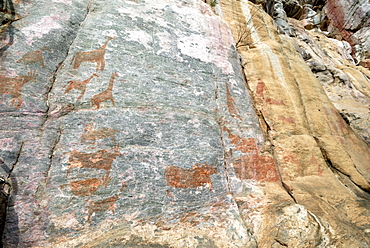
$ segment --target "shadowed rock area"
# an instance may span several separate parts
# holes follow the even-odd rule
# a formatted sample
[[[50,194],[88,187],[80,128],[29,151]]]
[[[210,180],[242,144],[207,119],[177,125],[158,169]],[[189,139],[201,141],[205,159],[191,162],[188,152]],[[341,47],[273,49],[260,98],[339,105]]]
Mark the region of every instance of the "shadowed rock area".
[[[369,93],[370,71],[359,62],[367,60],[365,47],[351,36],[333,36],[340,28],[338,22],[332,21],[330,1],[265,1],[227,0],[208,1],[194,0],[104,0],[69,0],[35,1],[18,0],[2,2],[0,97],[0,182],[0,207],[3,231],[2,242],[5,247],[364,247],[370,246],[369,202],[370,198]],[[365,12],[343,12],[345,16],[354,15],[359,21],[354,30],[364,30],[368,26]],[[359,9],[366,9],[367,4],[353,4]],[[318,19],[311,11],[322,14]]]

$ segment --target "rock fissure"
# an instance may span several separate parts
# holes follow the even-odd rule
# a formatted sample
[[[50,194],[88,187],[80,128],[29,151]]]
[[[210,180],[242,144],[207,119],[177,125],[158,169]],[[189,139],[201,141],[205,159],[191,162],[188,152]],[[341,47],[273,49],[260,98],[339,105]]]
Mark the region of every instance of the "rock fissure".
[[[47,185],[50,171],[52,166],[55,161],[54,162],[55,150],[56,150],[57,146],[60,141],[62,134],[62,130],[60,125],[57,130],[57,133],[55,139],[50,146],[49,154],[48,155],[49,163],[45,172],[45,180],[46,180],[45,184]]]
[[[59,72],[61,68],[64,64],[67,58],[70,53],[70,49],[74,43],[74,42],[76,38],[77,37],[82,25],[85,21],[87,18],[90,11],[90,7],[91,3],[90,0],[86,8],[86,12],[79,24],[79,28],[80,29],[76,30],[74,38],[71,41],[65,54],[64,58],[60,61],[52,75],[51,83],[46,93],[47,98],[46,99],[46,107],[47,105],[46,114],[47,116],[45,117],[43,127],[47,120],[51,118],[49,117],[56,118],[57,118],[65,115],[74,110],[74,108],[75,108],[73,104],[68,104],[55,112],[53,112],[55,110],[51,110],[52,111],[52,116],[50,116],[50,107],[49,99],[57,78]]]
[[[8,176],[7,174],[7,179],[10,179],[12,175],[12,173],[19,161],[19,159],[22,154],[23,149],[24,145],[25,142],[23,140],[20,145],[19,149],[15,158],[15,161],[14,161],[9,169]]]

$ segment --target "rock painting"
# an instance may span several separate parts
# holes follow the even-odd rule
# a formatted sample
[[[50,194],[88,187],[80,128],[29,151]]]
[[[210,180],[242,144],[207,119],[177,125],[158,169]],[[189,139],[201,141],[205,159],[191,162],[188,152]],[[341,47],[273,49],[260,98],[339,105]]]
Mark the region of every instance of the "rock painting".
[[[231,160],[237,177],[242,180],[250,179],[254,179],[260,181],[268,181],[272,182],[280,180],[276,165],[274,160],[270,154],[261,154],[260,149],[257,144],[254,138],[242,138],[238,136],[233,134],[228,128],[224,127],[224,131],[226,131],[230,140],[233,145],[235,145],[235,149],[245,154]]]
[[[75,150],[68,152],[62,155],[69,154],[69,158],[68,161],[69,165],[67,169],[67,178],[71,169],[75,167],[76,168],[101,169],[106,171],[106,175],[109,176],[110,171],[112,167],[112,164],[116,157],[123,155],[118,151],[118,148],[115,148],[111,151],[101,150],[91,153],[80,152]]]
[[[96,110],[100,108],[100,104],[106,101],[110,100],[113,106],[114,106],[114,100],[112,92],[113,87],[114,83],[115,77],[118,77],[118,75],[116,72],[112,73],[108,87],[106,90],[98,94],[93,96],[91,100],[91,104],[92,106],[96,106]]]
[[[81,142],[87,143],[91,143],[95,144],[97,140],[104,139],[110,139],[114,145],[117,145],[115,134],[119,132],[118,130],[110,128],[105,127],[96,129],[94,127],[94,123],[86,125],[86,126],[81,137]]]
[[[69,186],[72,193],[77,196],[90,196],[97,191],[100,186],[102,186],[106,188],[108,183],[110,182],[111,178],[107,176],[105,176],[101,178],[103,179],[93,178],[85,180],[73,181],[72,181],[68,184],[67,184],[60,186],[60,188],[64,188],[65,186]]]
[[[242,120],[242,119],[238,112],[239,112],[235,106],[235,102],[231,95],[229,87],[229,86],[226,82],[226,91],[227,105],[229,112],[233,118],[238,118],[236,119]]]
[[[78,69],[80,66],[82,62],[87,62],[96,63],[96,71],[100,70],[103,71],[105,67],[105,57],[106,47],[109,41],[116,38],[110,37],[108,37],[107,41],[99,48],[91,51],[83,52],[85,51],[77,52],[75,53],[72,59],[71,64],[72,65],[73,63],[73,69]]]
[[[100,179],[95,177],[83,180],[76,180],[60,186],[61,190],[68,186],[69,186],[70,191],[74,196],[83,197],[88,197],[85,201],[85,205],[93,195],[97,192],[100,187],[106,188],[112,179],[109,175],[112,168],[113,161],[118,157],[123,155],[119,151],[119,147],[117,146],[110,150],[100,150],[91,153],[81,152],[75,150],[62,154],[62,156],[69,155],[66,177],[68,177],[72,168],[86,168],[96,170],[105,170],[106,172],[104,176]],[[91,223],[94,213],[99,212],[103,212],[111,210],[114,215],[114,204],[119,198],[119,193],[102,200],[90,201],[87,207],[88,216],[87,218],[89,223]],[[94,134],[94,131],[98,131],[93,129],[90,134],[84,134],[87,136],[81,138],[91,139],[94,141],[100,138],[99,134]],[[121,192],[127,187],[124,181],[119,191]],[[92,128],[93,123],[89,128]]]
[[[31,82],[36,82],[36,79],[38,75],[36,72],[31,70],[28,74],[27,76],[23,75],[19,75],[15,77],[11,78],[1,75],[0,76],[0,94],[6,94],[11,95],[12,98],[10,106],[14,106],[17,101],[16,108],[20,108],[22,103],[21,89],[26,83]]]
[[[322,165],[318,163],[318,162],[315,156],[313,154],[310,160],[310,164],[316,166],[317,168],[317,173],[319,176],[323,176],[323,174],[324,170]]]
[[[91,222],[93,214],[97,212],[101,212],[112,211],[112,214],[114,214],[115,206],[115,202],[119,199],[119,195],[117,193],[116,195],[109,197],[103,200],[97,201],[91,201],[88,207],[87,206],[88,212],[88,222],[92,223]]]
[[[268,94],[269,92],[267,87],[264,82],[260,79],[258,79],[258,83],[257,83],[255,95],[258,101],[262,103],[267,103],[273,105],[285,105],[283,101],[284,100],[279,100],[270,98],[266,96],[266,92]]]
[[[329,121],[329,125],[334,134],[339,136],[343,136],[349,132],[349,128],[348,128],[347,124],[339,114],[334,108],[322,107],[324,108],[322,108]]]
[[[286,117],[286,116],[279,115],[278,118],[278,120],[282,121],[282,123],[287,124],[291,124],[296,125],[296,123],[294,119],[295,118],[290,117]]]
[[[86,90],[86,85],[95,77],[99,77],[97,74],[93,73],[90,77],[82,81],[72,80],[67,82],[69,83],[65,86],[64,86],[66,89],[64,93],[65,94],[69,92],[74,89],[77,90],[81,91],[80,95],[77,97],[77,101],[79,101],[82,97],[84,94]]]
[[[181,168],[176,166],[171,165],[166,167],[165,171],[165,175],[167,186],[171,186],[177,188],[194,188],[200,186],[207,185],[211,191],[212,189],[212,184],[210,175],[217,173],[217,168],[210,165],[197,163],[190,169]]]
[[[41,63],[42,67],[45,67],[43,57],[42,52],[46,50],[47,50],[48,52],[47,47],[43,47],[39,50],[30,52],[23,55],[22,58],[15,62],[18,63],[23,62],[27,70],[27,65],[31,63],[35,63],[40,62],[40,65]]]

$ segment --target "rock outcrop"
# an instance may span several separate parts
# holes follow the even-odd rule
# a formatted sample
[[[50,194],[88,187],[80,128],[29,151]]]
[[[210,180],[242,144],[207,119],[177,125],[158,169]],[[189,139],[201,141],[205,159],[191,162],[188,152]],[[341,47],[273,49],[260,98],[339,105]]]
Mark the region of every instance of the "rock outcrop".
[[[350,41],[342,32],[340,38],[332,35],[343,23],[333,22],[331,2],[313,1],[260,1],[232,0],[212,1],[190,0],[124,0],[41,1],[6,1],[2,28],[0,88],[0,173],[3,190],[0,205],[4,233],[2,241],[5,247],[364,247],[370,246],[369,202],[370,198],[370,153],[369,140],[370,72],[358,62],[368,58],[358,53],[367,49],[356,35],[368,36],[366,18],[365,3],[353,4],[358,10],[343,12],[346,17],[357,16],[358,20],[351,29]]]

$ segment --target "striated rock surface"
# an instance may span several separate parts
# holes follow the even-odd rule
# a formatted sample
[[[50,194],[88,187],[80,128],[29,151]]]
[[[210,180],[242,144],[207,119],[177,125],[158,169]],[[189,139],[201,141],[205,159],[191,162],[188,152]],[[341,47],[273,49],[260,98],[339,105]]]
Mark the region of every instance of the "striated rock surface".
[[[316,35],[302,31],[301,39],[295,39],[277,34],[273,27],[271,18],[258,7],[243,1],[231,1],[223,4],[225,17],[229,22],[236,40],[239,40],[240,28],[246,28],[245,46],[239,46],[239,50],[243,58],[244,68],[248,86],[251,91],[267,140],[271,144],[270,148],[278,166],[283,184],[295,203],[306,207],[307,222],[315,226],[316,231],[312,232],[300,230],[304,225],[297,227],[294,221],[279,223],[285,218],[270,218],[271,222],[266,222],[259,228],[255,228],[256,235],[262,237],[264,247],[274,246],[274,242],[291,247],[366,247],[369,210],[364,202],[368,202],[369,182],[369,145],[350,128],[340,115],[336,107],[347,113],[340,105],[347,106],[356,103],[362,107],[352,111],[364,113],[362,121],[368,122],[368,96],[356,91],[358,87],[365,93],[368,86],[368,71],[363,68],[357,68],[349,62],[340,62],[344,59],[337,50],[332,52],[338,59],[329,58],[330,54],[325,54],[320,46],[315,42],[309,43]],[[326,83],[317,73],[329,70],[333,83]],[[296,230],[308,234],[297,241],[291,238]],[[295,207],[288,205],[282,213],[301,212]],[[347,84],[335,82],[335,78],[348,78]],[[273,203],[274,208],[281,207],[283,200]],[[369,133],[364,124],[360,132]],[[345,92],[350,98],[341,97],[340,92]],[[329,47],[333,44],[324,42],[319,44],[325,44]],[[359,77],[350,77],[351,73],[355,74]],[[313,47],[304,46],[305,42]],[[358,85],[351,88],[349,84]],[[304,51],[302,55],[296,51]],[[359,94],[353,96],[354,91]],[[303,59],[307,60],[308,66]],[[312,72],[316,73],[317,79]]]
[[[263,1],[227,0],[217,1],[179,0],[84,0],[24,1],[3,2],[0,86],[0,171],[2,192],[1,205],[3,236],[4,247],[368,247],[370,243],[370,152],[369,141],[370,71],[358,64],[351,49],[358,47],[366,50],[362,43],[333,39],[332,31],[322,32],[326,14],[317,18],[312,12],[329,13],[331,2],[313,1]],[[361,20],[349,28],[367,35],[364,14],[366,3],[353,4],[359,11],[344,12]]]

